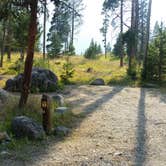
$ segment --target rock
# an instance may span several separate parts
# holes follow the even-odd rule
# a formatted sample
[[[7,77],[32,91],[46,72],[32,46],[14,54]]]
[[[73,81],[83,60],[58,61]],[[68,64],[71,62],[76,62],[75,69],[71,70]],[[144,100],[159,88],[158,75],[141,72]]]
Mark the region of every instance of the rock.
[[[63,105],[64,107],[65,102],[64,101],[64,97],[61,95],[57,94],[57,95],[52,96],[52,101],[56,103],[57,105],[62,107]]]
[[[14,91],[16,87],[16,84],[15,79],[8,79],[6,82],[6,84],[5,89],[9,91]]]
[[[95,80],[90,83],[90,85],[105,85],[105,83],[103,79],[99,78]]]
[[[116,152],[115,151],[114,156],[122,156],[123,154],[123,152]]]
[[[5,151],[1,151],[0,154],[0,156],[5,157],[7,157],[11,155],[10,153],[4,150]]]
[[[3,102],[5,102],[8,98],[10,96],[8,92],[2,89],[0,89],[0,100]]]
[[[146,84],[142,86],[145,88],[159,88],[159,86],[155,84],[150,83],[146,83]]]
[[[0,142],[6,141],[10,141],[11,140],[9,136],[6,132],[0,132]]]
[[[55,109],[56,113],[60,114],[64,114],[70,110],[66,107],[58,107],[57,109],[56,107],[56,111]]]
[[[70,133],[70,129],[63,126],[59,126],[55,128],[54,133],[56,135],[61,136],[65,136],[69,134]]]
[[[25,137],[29,137],[27,138],[34,140],[41,139],[43,138],[45,134],[42,126],[37,124],[34,120],[25,116],[19,116],[15,117],[12,121],[12,124],[11,125],[12,131],[17,138]]]
[[[86,72],[88,73],[92,73],[93,72],[93,68],[89,67],[91,68],[88,68]]]
[[[31,80],[31,92],[49,92],[56,91],[57,87],[58,79],[56,75],[51,71],[47,69],[38,68],[34,68],[32,69]],[[20,74],[15,77],[6,81],[5,90],[15,92],[20,92],[22,88],[23,74]]]

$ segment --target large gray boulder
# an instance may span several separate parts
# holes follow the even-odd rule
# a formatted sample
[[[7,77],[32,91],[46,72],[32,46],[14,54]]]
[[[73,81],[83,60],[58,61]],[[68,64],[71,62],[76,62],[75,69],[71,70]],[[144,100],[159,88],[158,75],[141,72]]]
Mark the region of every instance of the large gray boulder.
[[[58,79],[56,75],[51,71],[47,69],[38,68],[34,68],[32,69],[31,80],[31,92],[49,92],[56,91],[57,87]],[[8,91],[16,92],[20,92],[22,88],[23,74],[20,74],[15,77],[6,81],[5,89]]]
[[[36,140],[41,139],[44,137],[45,133],[42,126],[38,124],[32,119],[25,116],[19,116],[15,117],[12,121],[11,128],[14,135],[18,138],[27,137],[32,140]]]
[[[105,85],[105,83],[103,79],[99,78],[98,78],[94,80],[89,84],[92,85]]]

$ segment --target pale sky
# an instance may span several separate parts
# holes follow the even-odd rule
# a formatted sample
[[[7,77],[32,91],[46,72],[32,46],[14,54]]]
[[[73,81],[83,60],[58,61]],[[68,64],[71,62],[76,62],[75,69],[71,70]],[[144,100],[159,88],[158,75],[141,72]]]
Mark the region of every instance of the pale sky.
[[[83,13],[82,13],[84,17],[83,18],[83,24],[80,28],[79,30],[80,32],[75,37],[74,44],[76,49],[76,53],[79,54],[84,53],[85,49],[88,47],[90,42],[92,38],[96,41],[102,45],[102,39],[103,39],[99,29],[102,27],[102,18],[101,14],[102,6],[104,0],[84,0],[84,3],[86,7]],[[166,4],[166,0],[152,0],[152,11],[151,24],[151,28],[152,30],[155,23],[158,19],[159,23],[161,20],[165,22],[166,22],[166,8],[165,10]],[[117,31],[113,31],[112,28],[109,30],[108,39],[111,43],[112,44],[114,44]],[[51,15],[50,18],[47,24],[47,29],[48,29],[50,25]],[[49,5],[49,9],[53,8],[51,4]]]

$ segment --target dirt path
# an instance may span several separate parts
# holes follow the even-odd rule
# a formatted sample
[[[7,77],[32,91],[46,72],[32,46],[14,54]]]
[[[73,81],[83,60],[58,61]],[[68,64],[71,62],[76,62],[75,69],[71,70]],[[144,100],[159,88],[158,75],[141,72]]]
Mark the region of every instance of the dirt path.
[[[39,152],[34,153],[28,161],[22,162],[22,165],[41,166],[85,166],[129,166],[133,165],[138,166],[166,166],[166,95],[152,89],[117,87],[109,87],[105,86],[101,87],[89,86],[81,86],[79,87],[70,87],[71,91],[66,97],[67,101],[72,103],[74,113],[86,112],[85,117],[81,120],[73,131],[70,136],[60,141],[55,141],[55,143],[48,143],[49,145]],[[14,161],[9,165],[21,165],[19,161]],[[6,161],[4,165],[10,163]]]

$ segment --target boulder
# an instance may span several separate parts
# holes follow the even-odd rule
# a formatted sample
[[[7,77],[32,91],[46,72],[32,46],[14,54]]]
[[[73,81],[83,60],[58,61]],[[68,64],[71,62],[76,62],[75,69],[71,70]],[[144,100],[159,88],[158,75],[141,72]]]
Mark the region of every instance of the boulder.
[[[103,79],[99,78],[98,78],[94,80],[89,84],[92,85],[105,85],[105,83]]]
[[[31,80],[31,92],[49,92],[56,91],[57,89],[58,78],[57,77],[53,72],[47,69],[38,68],[34,68],[32,69]],[[22,88],[23,74],[20,74],[15,77],[6,81],[5,90],[13,92],[20,92]]]
[[[70,133],[70,129],[66,127],[62,126],[59,126],[55,128],[54,133],[55,135],[62,136],[66,136]]]
[[[0,100],[3,102],[5,102],[8,98],[10,96],[8,92],[2,89],[0,89]]]
[[[52,101],[56,103],[57,105],[62,107],[63,105],[64,107],[65,102],[64,101],[64,97],[61,95],[57,94],[57,95],[52,96]]]
[[[11,128],[13,133],[17,138],[26,137],[27,137],[32,140],[42,139],[43,138],[45,134],[42,126],[37,124],[34,120],[25,116],[19,116],[15,117],[12,121]]]

